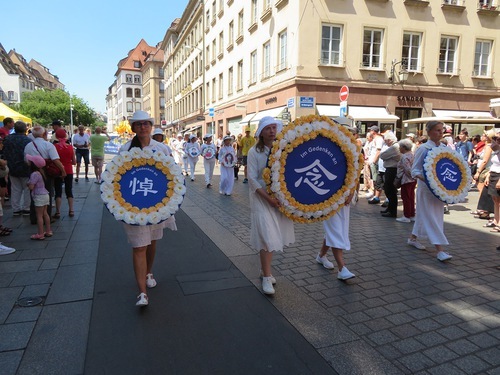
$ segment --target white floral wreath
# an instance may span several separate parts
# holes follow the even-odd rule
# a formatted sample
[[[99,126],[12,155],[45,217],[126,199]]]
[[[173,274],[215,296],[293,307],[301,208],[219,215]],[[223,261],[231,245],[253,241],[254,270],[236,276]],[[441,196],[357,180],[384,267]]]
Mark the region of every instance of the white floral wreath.
[[[146,225],[157,224],[167,219],[177,212],[183,200],[186,189],[181,169],[175,162],[173,158],[161,152],[146,149],[142,150],[139,148],[135,147],[127,151],[122,151],[117,155],[107,164],[106,169],[102,174],[101,197],[110,213],[117,219],[133,225]],[[150,207],[140,209],[125,201],[121,194],[119,182],[124,174],[132,168],[142,166],[147,165],[154,166],[164,174],[168,180],[168,188],[165,196],[160,203]]]
[[[264,179],[268,186],[268,191],[281,202],[280,211],[295,222],[306,222],[323,221],[334,215],[338,210],[346,204],[346,199],[356,190],[360,173],[360,169],[364,162],[363,157],[353,135],[344,127],[336,124],[327,117],[312,115],[298,118],[283,129],[274,142],[269,158],[268,166],[263,173]],[[303,204],[295,200],[287,188],[284,178],[285,165],[288,154],[301,144],[317,137],[322,136],[329,139],[340,147],[346,158],[347,164],[347,171],[343,186],[332,196],[327,200],[318,204]]]
[[[471,174],[470,169],[466,162],[461,155],[447,147],[436,147],[429,150],[424,160],[423,168],[424,168],[426,183],[433,194],[440,200],[449,204],[458,203],[464,200],[467,195],[471,182]],[[436,165],[442,158],[446,158],[450,159],[456,163],[461,173],[462,177],[459,187],[455,190],[449,190],[438,180],[436,173]]]

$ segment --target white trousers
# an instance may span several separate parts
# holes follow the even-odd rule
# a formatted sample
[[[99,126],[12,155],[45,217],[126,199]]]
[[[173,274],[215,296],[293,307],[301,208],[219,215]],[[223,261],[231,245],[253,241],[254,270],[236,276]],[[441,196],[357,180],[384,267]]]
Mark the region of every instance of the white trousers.
[[[25,210],[30,211],[30,191],[27,184],[29,177],[18,177],[10,176],[11,188],[11,203],[13,212]]]
[[[211,180],[213,176],[215,164],[215,157],[208,159],[203,158],[204,162],[205,178],[205,182],[207,185],[211,183]]]
[[[183,157],[182,160],[183,169],[187,174],[189,170],[189,164],[187,156],[185,157]]]
[[[220,184],[219,191],[223,194],[229,195],[233,193],[232,192],[234,185],[234,168],[232,167],[225,167],[221,165],[220,168]]]
[[[194,158],[188,156],[188,161],[190,176],[191,179],[194,179],[195,177],[195,170],[196,164],[198,160],[198,157]]]

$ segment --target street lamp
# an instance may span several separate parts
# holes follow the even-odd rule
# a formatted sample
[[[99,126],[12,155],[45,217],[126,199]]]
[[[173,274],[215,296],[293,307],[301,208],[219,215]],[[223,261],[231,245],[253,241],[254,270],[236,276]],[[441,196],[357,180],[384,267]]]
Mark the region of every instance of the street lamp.
[[[70,131],[71,137],[73,134],[73,107],[71,93],[69,98],[70,100]]]
[[[402,59],[401,61],[396,61],[398,60],[394,59],[391,64],[390,81],[394,83],[395,79],[395,68],[397,65],[401,65],[401,67],[398,73],[398,81],[403,84],[404,83],[408,80],[409,74],[408,70],[406,69],[407,61],[406,59]]]

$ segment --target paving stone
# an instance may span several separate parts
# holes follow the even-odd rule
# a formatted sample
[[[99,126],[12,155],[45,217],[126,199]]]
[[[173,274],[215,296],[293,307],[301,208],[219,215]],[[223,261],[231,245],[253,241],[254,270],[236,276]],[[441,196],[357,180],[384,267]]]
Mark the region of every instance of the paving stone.
[[[488,348],[498,346],[500,345],[500,340],[499,340],[493,336],[487,333],[481,333],[476,335],[470,336],[468,338],[469,340],[481,348]]]
[[[467,332],[466,332],[458,327],[454,326],[450,326],[438,330],[437,332],[445,337],[446,337],[451,340],[453,340],[467,336]]]
[[[447,362],[459,357],[459,355],[453,351],[442,345],[440,345],[423,351],[423,353],[429,357],[429,358],[435,362],[440,363]]]
[[[397,360],[412,373],[422,370],[429,367],[434,366],[432,365],[436,364],[427,357],[421,353],[415,353],[408,355]]]
[[[56,270],[43,270],[41,271],[27,272],[17,273],[12,282],[10,286],[23,286],[35,284],[46,284],[52,282],[56,274]]]
[[[475,373],[480,373],[489,368],[490,366],[489,364],[476,356],[472,355],[467,356],[458,358],[452,362],[455,366],[459,368],[468,374]]]
[[[34,297],[45,297],[48,293],[50,286],[50,284],[38,284],[36,285],[29,285],[25,286],[19,298]]]
[[[2,338],[0,341],[0,352],[17,350],[21,349],[25,349],[30,339],[33,329],[35,325],[35,322],[22,322],[24,323],[6,324],[0,325],[0,337]]]
[[[402,353],[405,354],[413,353],[414,352],[424,350],[425,346],[413,338],[409,338],[394,342],[391,344]]]
[[[0,324],[3,324],[18,300],[19,296],[22,291],[22,287],[14,287],[10,288],[0,288]]]
[[[375,344],[378,345],[382,345],[397,341],[398,337],[390,332],[388,331],[379,331],[381,332],[376,332],[369,335],[368,334],[368,338]]]
[[[450,363],[446,363],[438,366],[433,367],[427,370],[428,373],[432,375],[467,375],[467,373],[458,368],[454,365]]]
[[[6,322],[7,324],[23,322],[37,321],[38,318],[41,312],[43,307],[39,305],[39,306],[26,307],[22,307],[18,306],[12,310]]]
[[[479,357],[493,366],[500,366],[500,350],[498,347],[494,347],[480,352],[476,354]]]
[[[23,350],[15,350],[17,351],[0,352],[0,367],[2,375],[15,375],[24,352]]]

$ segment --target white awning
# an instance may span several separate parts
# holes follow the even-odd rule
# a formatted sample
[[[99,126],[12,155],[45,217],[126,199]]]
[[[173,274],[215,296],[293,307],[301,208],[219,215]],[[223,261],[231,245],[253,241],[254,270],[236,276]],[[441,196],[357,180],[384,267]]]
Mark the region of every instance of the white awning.
[[[439,118],[444,117],[450,117],[458,120],[461,119],[491,119],[495,118],[489,112],[481,111],[469,111],[449,110],[433,110],[434,115]]]
[[[255,113],[250,113],[252,114],[247,114],[240,122],[241,125],[243,126],[247,126],[252,118],[255,116]]]
[[[500,107],[500,98],[492,98],[494,99],[490,99],[490,108],[496,107]]]
[[[182,133],[191,132],[195,130],[199,129],[203,126],[199,125],[196,125],[198,126],[194,126],[190,128],[188,128],[183,130]]]
[[[263,117],[268,116],[275,118],[276,117],[281,114],[281,112],[287,107],[285,106],[281,106],[283,107],[272,108],[274,109],[265,110],[258,112],[255,116],[251,121],[252,123],[260,121]]]
[[[353,119],[356,121],[369,121],[388,122],[395,123],[400,117],[393,115],[389,113],[385,107],[378,107],[356,106],[348,106],[348,117]],[[336,117],[340,116],[340,105],[316,105],[319,114],[330,117]]]

